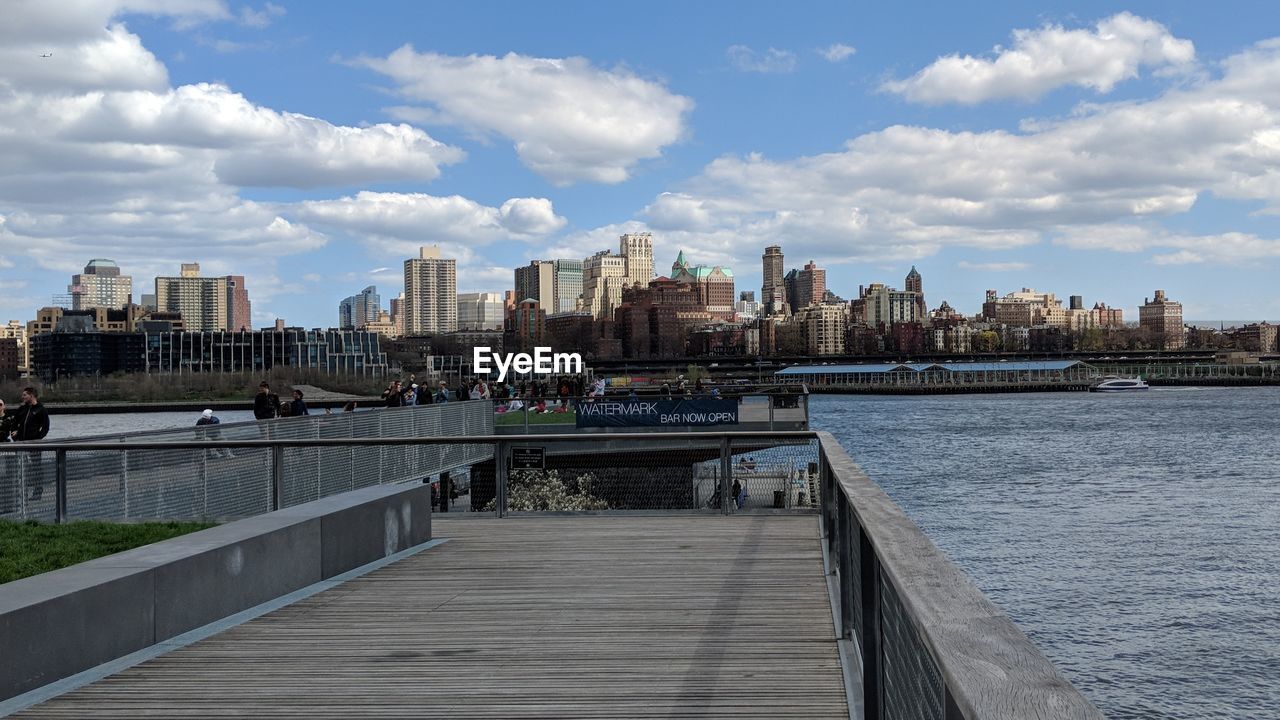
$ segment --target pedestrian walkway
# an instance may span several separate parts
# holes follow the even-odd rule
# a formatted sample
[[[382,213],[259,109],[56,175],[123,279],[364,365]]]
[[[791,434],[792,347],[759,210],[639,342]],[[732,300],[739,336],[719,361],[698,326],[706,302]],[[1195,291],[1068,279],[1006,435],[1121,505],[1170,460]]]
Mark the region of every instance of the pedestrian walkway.
[[[499,718],[848,718],[848,712],[822,564],[816,516],[638,515],[435,519],[434,536],[448,542],[187,647],[179,649],[27,710],[19,718],[103,718],[240,716],[318,718],[382,717]]]

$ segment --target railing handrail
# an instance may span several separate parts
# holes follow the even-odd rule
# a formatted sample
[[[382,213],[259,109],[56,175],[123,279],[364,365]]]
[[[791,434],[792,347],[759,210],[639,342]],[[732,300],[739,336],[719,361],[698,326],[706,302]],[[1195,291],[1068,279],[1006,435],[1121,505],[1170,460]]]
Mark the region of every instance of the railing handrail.
[[[725,439],[810,441],[819,437],[814,431],[718,431],[696,432],[676,432],[489,435],[443,435],[411,437],[365,438],[298,438],[226,440],[202,440],[151,442],[49,441],[33,441],[13,443],[0,443],[0,452],[104,451],[295,447],[336,447],[367,446],[504,444],[559,442],[595,442],[677,440],[721,441]],[[215,429],[221,426],[203,426],[189,430],[197,432]]]
[[[963,572],[943,554],[893,500],[859,468],[829,432],[817,432],[820,451],[831,481],[831,492],[841,492],[875,555],[874,565],[887,576],[919,636],[936,663],[944,681],[944,706],[953,706],[965,720],[1019,720],[1032,717],[1075,718],[1103,718],[1099,710],[1072,685],[1011,619],[982,593]],[[835,508],[823,507],[820,512],[826,534],[833,532],[832,512]],[[857,552],[860,541],[855,539],[850,546],[832,543],[837,552]],[[878,658],[864,659],[864,667],[880,668]],[[879,653],[879,641],[865,643]],[[833,562],[833,566],[849,568],[849,562]],[[852,608],[841,607],[842,616]],[[847,598],[861,603],[865,598]],[[841,626],[852,628],[846,619]],[[948,708],[946,718],[954,717]]]

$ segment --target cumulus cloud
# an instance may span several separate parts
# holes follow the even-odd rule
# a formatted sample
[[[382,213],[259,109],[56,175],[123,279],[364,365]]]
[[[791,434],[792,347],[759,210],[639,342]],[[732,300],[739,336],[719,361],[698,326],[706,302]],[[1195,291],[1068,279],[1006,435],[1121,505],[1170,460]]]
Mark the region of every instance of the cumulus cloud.
[[[1056,88],[1069,85],[1090,88],[1100,93],[1110,92],[1119,82],[1137,77],[1141,68],[1186,67],[1195,60],[1195,49],[1191,41],[1175,37],[1160,23],[1123,12],[1098,22],[1093,29],[1066,29],[1058,25],[1046,25],[1038,29],[1015,29],[1013,48],[995,48],[992,58],[955,55],[943,56],[908,79],[885,82],[882,87],[911,101],[931,104],[950,103],[972,104],[999,99],[1033,100]]]
[[[1139,253],[1152,251],[1151,262],[1160,265],[1213,264],[1242,266],[1261,260],[1280,257],[1280,239],[1266,239],[1250,233],[1232,232],[1202,235],[1176,233],[1157,227],[1117,223],[1090,227],[1066,228],[1055,237],[1054,243],[1074,249]]]
[[[556,215],[549,200],[538,198],[516,198],[508,200],[499,208],[489,207],[457,195],[444,197],[421,194],[363,191],[356,195],[329,200],[304,201],[295,207],[296,215],[305,222],[376,240],[380,248],[395,247],[407,256],[424,244],[452,244],[462,246],[474,246],[507,239],[532,239],[556,231],[565,225],[565,219]]]
[[[796,55],[789,51],[776,49],[771,47],[764,51],[757,51],[745,45],[732,45],[726,51],[726,55],[731,65],[738,70],[745,72],[770,73],[788,73],[794,71],[796,64]]]
[[[1025,123],[1019,131],[964,132],[899,125],[853,137],[835,152],[777,160],[757,154],[719,157],[674,193],[659,195],[640,215],[657,230],[706,236],[712,247],[728,234],[744,249],[734,262],[752,268],[759,261],[750,249],[779,242],[791,253],[829,263],[907,261],[929,256],[947,246],[993,250],[1023,247],[1051,239],[1071,247],[1145,252],[1164,264],[1196,262],[1235,263],[1275,257],[1275,241],[1239,234],[1192,236],[1152,233],[1162,219],[1190,211],[1205,191],[1222,198],[1262,202],[1264,212],[1280,212],[1280,41],[1268,41],[1226,60],[1221,78],[1167,91],[1151,100],[1088,105],[1065,118]]]
[[[431,106],[396,109],[400,118],[458,125],[482,133],[493,133],[510,139],[523,164],[560,186],[579,181],[617,183],[626,180],[638,162],[660,156],[664,148],[680,140],[686,132],[685,115],[694,107],[691,99],[671,93],[660,82],[644,79],[624,69],[604,70],[579,57],[557,59],[529,57],[513,53],[501,57],[473,55],[463,57],[416,51],[407,44],[384,58],[360,58],[354,62],[393,79],[399,96]]]
[[[836,63],[840,62],[850,57],[856,53],[856,48],[844,44],[836,43],[826,47],[817,49],[817,52],[829,62]]]
[[[45,3],[16,0],[5,5],[5,21],[0,26],[0,196],[0,257],[34,271],[78,272],[87,257],[111,257],[137,277],[176,273],[179,262],[199,261],[207,274],[252,272],[267,283],[279,258],[313,251],[331,241],[328,235],[307,225],[289,203],[260,203],[241,198],[240,188],[250,186],[305,188],[397,180],[428,181],[438,176],[443,166],[460,161],[464,153],[405,123],[347,127],[316,118],[257,105],[225,85],[206,83],[170,87],[167,69],[120,20],[119,15],[138,12],[168,17],[181,24],[236,19],[221,2],[138,0],[80,0],[64,12],[49,12]],[[539,206],[519,203],[508,209],[511,237],[531,234],[556,221]],[[0,298],[0,310],[12,308],[16,295]],[[253,288],[255,298],[271,292],[260,286]],[[31,312],[24,308],[11,310],[15,317]],[[258,12],[279,16],[268,7]]]

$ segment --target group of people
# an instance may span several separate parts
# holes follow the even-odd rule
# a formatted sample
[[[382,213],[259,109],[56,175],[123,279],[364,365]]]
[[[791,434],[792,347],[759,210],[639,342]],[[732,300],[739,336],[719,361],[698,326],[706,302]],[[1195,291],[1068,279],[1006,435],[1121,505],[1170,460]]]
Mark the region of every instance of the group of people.
[[[432,390],[426,383],[418,384],[415,376],[411,375],[407,382],[398,379],[391,381],[381,395],[385,408],[399,407],[446,403],[450,401],[450,394],[446,383],[441,381],[436,389]]]
[[[677,378],[674,390],[674,397],[688,398],[693,397],[720,397],[720,392],[718,388],[712,387],[708,390],[700,378],[696,380],[691,390],[683,374]],[[661,391],[663,399],[673,399],[673,389],[670,382],[662,382]]]
[[[298,389],[292,390],[292,400],[282,402],[277,394],[271,392],[268,382],[264,381],[259,384],[259,390],[254,399],[253,411],[255,419],[261,420],[279,417],[302,416],[310,414],[302,391]]]
[[[0,442],[12,442],[35,441],[43,439],[47,436],[50,428],[49,414],[44,406],[39,402],[38,391],[33,387],[25,387],[21,393],[21,403],[17,409],[10,412],[4,401],[0,398]],[[43,494],[43,484],[35,483],[29,500],[38,500]],[[36,462],[41,461],[37,452],[30,461]]]

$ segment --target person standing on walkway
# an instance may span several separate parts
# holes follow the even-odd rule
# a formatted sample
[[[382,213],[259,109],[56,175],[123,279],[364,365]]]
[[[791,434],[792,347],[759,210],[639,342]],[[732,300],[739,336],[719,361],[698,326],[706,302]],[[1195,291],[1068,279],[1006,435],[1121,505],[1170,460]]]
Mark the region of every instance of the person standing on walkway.
[[[0,459],[0,514],[8,514],[18,507],[18,492],[16,467],[18,460],[13,453],[5,453]],[[12,435],[15,429],[14,417],[7,413],[4,401],[0,398],[0,443],[12,441]]]
[[[443,380],[439,382],[434,399],[434,404],[444,404],[449,402],[449,391],[447,383]]]
[[[8,415],[5,402],[0,398],[0,442],[7,442],[12,441],[12,436],[16,428],[14,416]]]
[[[292,416],[309,415],[309,410],[304,400],[302,391],[298,389],[294,389],[292,393],[293,397],[292,406]]]
[[[270,392],[269,382],[264,381],[260,383],[258,394],[254,397],[254,415],[256,419],[260,420],[276,418],[279,414],[280,408],[280,400],[278,395]]]
[[[399,380],[394,380],[388,386],[386,390],[382,393],[382,397],[385,408],[393,408],[401,406],[401,384]]]
[[[39,403],[37,392],[34,387],[27,387],[21,392],[22,405],[15,415],[14,422],[15,428],[13,436],[16,441],[37,441],[45,438],[50,428],[49,415],[43,405]],[[40,478],[40,473],[37,473],[30,501],[39,500],[43,492],[43,485]],[[40,461],[40,454],[36,453],[31,455],[31,462],[37,465]]]
[[[38,400],[37,391],[32,387],[27,387],[22,392],[22,404],[15,416],[15,426],[14,439],[19,441],[40,440],[46,436],[50,428],[50,424],[48,412]]]

